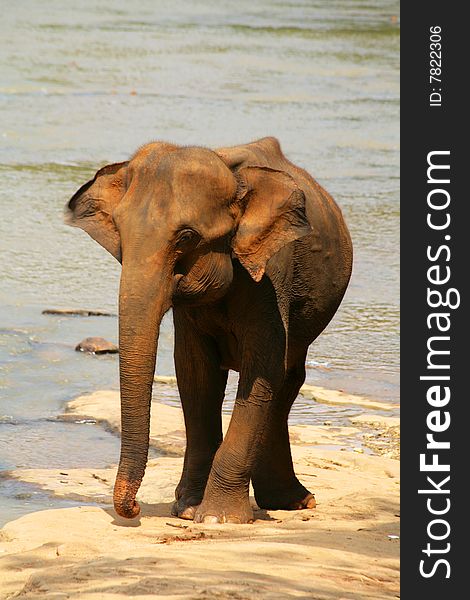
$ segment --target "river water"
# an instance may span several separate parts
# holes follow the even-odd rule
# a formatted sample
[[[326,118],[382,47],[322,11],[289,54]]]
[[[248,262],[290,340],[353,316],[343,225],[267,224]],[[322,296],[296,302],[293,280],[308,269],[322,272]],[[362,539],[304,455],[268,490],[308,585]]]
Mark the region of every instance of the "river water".
[[[311,172],[342,206],[355,246],[354,272],[345,300],[330,326],[310,348],[306,381],[313,384],[363,394],[388,402],[398,402],[399,132],[399,2],[369,0],[236,2],[203,0],[185,3],[147,0],[62,2],[25,0],[11,5],[0,21],[1,78],[0,98],[0,468],[103,466],[117,462],[118,439],[90,423],[67,423],[56,420],[67,400],[98,388],[118,388],[118,366],[116,356],[92,356],[74,352],[74,346],[84,337],[98,335],[117,341],[117,320],[113,317],[62,317],[41,315],[43,308],[69,307],[116,311],[120,265],[82,232],[62,224],[62,209],[68,198],[104,164],[126,159],[139,146],[154,139],[215,147],[243,143],[267,135],[277,135],[288,158]],[[0,521],[41,507],[65,505],[21,484],[0,480]],[[315,423],[327,418],[341,422],[352,410],[321,406],[299,397],[291,415],[294,422]],[[156,371],[162,374],[173,374],[171,315],[164,322]],[[174,390],[165,395],[164,402],[178,402]]]

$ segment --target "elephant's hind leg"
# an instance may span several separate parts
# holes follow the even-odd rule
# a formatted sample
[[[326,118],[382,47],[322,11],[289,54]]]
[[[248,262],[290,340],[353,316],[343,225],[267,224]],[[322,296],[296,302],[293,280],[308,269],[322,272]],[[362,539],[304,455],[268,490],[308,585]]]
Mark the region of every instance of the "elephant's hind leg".
[[[305,379],[305,353],[294,368],[289,369],[284,384],[279,392],[273,400],[273,408],[271,418],[265,431],[259,456],[252,474],[252,480],[256,501],[259,507],[274,510],[278,509],[291,510],[315,507],[315,496],[301,484],[294,473],[288,430],[288,416],[292,405]]]
[[[222,441],[221,407],[223,402],[228,372],[220,368],[220,358],[214,340],[195,330],[190,322],[176,308],[174,312],[175,334],[175,365],[179,390],[184,414],[187,442],[182,476],[175,492],[176,501],[173,506],[172,514],[181,518],[192,520],[198,506],[202,499],[214,456]]]

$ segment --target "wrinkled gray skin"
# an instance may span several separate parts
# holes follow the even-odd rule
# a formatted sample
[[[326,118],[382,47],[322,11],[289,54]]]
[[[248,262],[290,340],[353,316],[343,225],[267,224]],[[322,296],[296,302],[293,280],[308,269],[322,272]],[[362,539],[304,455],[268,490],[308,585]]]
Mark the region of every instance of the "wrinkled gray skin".
[[[104,167],[72,197],[67,208],[67,222],[83,229],[122,263],[119,303],[119,332],[122,429],[121,455],[114,493],[116,513],[130,519],[140,512],[135,498],[144,473],[148,454],[150,405],[160,323],[165,312],[173,306],[175,333],[175,365],[186,425],[187,445],[183,469],[172,514],[199,522],[252,522],[253,516],[247,495],[251,478],[258,506],[270,509],[297,509],[315,506],[314,496],[296,479],[292,464],[287,423],[288,412],[305,378],[305,360],[308,347],[331,320],[346,290],[352,267],[352,248],[349,234],[338,206],[311,176],[285,159],[276,138],[265,138],[246,145],[214,151],[198,147],[182,147],[160,142],[145,145],[129,161]],[[221,408],[229,368],[240,372],[237,396],[228,432],[222,439]]]

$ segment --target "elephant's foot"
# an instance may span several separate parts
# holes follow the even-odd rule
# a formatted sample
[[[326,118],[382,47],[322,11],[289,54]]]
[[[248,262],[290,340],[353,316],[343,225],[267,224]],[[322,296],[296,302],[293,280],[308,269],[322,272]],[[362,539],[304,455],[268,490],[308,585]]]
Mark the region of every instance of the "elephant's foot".
[[[288,510],[311,509],[316,507],[316,501],[314,495],[296,480],[296,482],[281,489],[270,489],[267,487],[259,488],[259,486],[254,485],[256,503],[261,508],[273,510]]]
[[[193,520],[195,516],[198,507],[201,501],[201,498],[198,499],[185,496],[177,499],[174,503],[172,507],[171,514],[177,517],[188,520]]]
[[[198,456],[198,461],[188,459],[186,465],[186,458],[181,478],[175,490],[175,501],[172,507],[171,514],[177,517],[188,520],[193,520],[198,507],[202,502],[213,459],[213,452],[208,455]]]
[[[252,510],[248,498],[235,501],[228,501],[221,499],[220,501],[208,499],[204,499],[197,509],[194,518],[194,522],[199,523],[228,523],[245,524],[252,523],[254,519]]]
[[[193,520],[197,509],[203,498],[204,490],[201,490],[199,486],[191,486],[183,474],[180,482],[175,490],[175,501],[172,507],[171,514],[177,517],[188,520]]]

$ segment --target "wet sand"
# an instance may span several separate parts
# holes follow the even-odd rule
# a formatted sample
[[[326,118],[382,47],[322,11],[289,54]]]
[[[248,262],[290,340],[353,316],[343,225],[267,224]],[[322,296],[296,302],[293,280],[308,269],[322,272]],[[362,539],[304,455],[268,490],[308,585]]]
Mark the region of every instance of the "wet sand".
[[[127,522],[117,518],[112,508],[112,489],[116,469],[21,469],[8,473],[11,477],[38,485],[54,496],[101,504],[31,513],[7,524],[0,533],[0,588],[2,598],[63,598],[112,599],[134,597],[144,600],[152,598],[185,599],[215,598],[248,599],[256,598],[365,599],[399,598],[399,461],[388,456],[397,454],[398,423],[393,418],[370,415],[343,427],[291,426],[293,459],[299,479],[316,494],[317,508],[300,511],[276,511],[256,510],[254,525],[198,525],[169,516],[175,489],[180,476],[185,442],[182,415],[179,409],[153,402],[150,444],[162,455],[150,460],[138,497],[142,508],[141,519]],[[89,418],[118,434],[119,428],[119,396],[115,391],[101,391],[70,402],[64,419]],[[369,455],[367,439],[380,438],[385,446],[373,449],[383,455]],[[364,447],[353,447],[353,441],[364,435]]]

